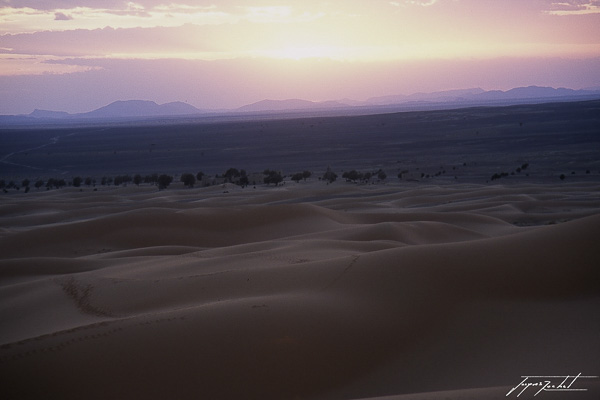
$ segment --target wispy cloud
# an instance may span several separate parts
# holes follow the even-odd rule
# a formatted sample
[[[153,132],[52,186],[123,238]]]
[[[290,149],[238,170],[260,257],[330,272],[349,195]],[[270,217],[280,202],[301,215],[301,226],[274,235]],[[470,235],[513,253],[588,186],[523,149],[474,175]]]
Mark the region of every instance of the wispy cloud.
[[[569,0],[567,1],[562,1],[558,2],[554,1],[548,2],[550,3],[545,11],[547,13],[553,15],[576,15],[595,14],[600,13],[600,0]]]
[[[439,0],[400,0],[396,1],[390,1],[389,4],[396,7],[408,6],[413,5],[426,7],[429,6],[436,4]]]

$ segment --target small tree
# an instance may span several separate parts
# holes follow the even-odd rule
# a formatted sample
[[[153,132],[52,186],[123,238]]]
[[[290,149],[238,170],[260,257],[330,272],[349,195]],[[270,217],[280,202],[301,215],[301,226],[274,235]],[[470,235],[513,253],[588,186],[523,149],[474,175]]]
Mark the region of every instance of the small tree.
[[[303,174],[304,173],[296,173],[292,175],[291,179],[297,183],[299,183],[300,180],[304,179]]]
[[[305,182],[306,180],[306,179],[310,177],[313,174],[309,171],[306,170],[302,172],[302,176],[304,180]]]
[[[151,175],[146,175],[144,178],[144,183],[157,184],[158,182],[158,174],[155,173]]]
[[[245,169],[242,169],[240,172],[239,186],[240,185],[243,187],[247,186],[249,183],[249,179],[247,173]]]
[[[190,188],[192,188],[194,185],[196,181],[195,176],[191,173],[185,173],[181,175],[180,180],[180,181],[184,183],[184,185]]]
[[[168,175],[163,174],[159,176],[157,182],[160,190],[166,189],[171,183],[173,179],[173,177]]]
[[[267,169],[263,172],[266,176],[267,175],[264,179],[264,184],[265,182],[268,186],[272,182],[276,187],[283,179],[282,175],[278,172],[276,171],[272,171]]]
[[[334,182],[337,178],[337,174],[335,173],[328,167],[327,170],[323,176],[322,179],[325,180],[329,183],[330,183]]]
[[[137,186],[139,186],[141,182],[142,184],[143,179],[141,175],[139,174],[135,174],[133,178],[133,183]]]
[[[241,176],[240,171],[235,168],[229,168],[225,173],[223,176],[228,182],[233,183],[235,178],[237,178]]]
[[[353,171],[345,172],[342,174],[342,178],[346,179],[347,181],[351,181],[355,182],[359,179],[362,178],[362,174],[361,174],[355,170],[351,170]]]
[[[77,176],[78,177],[73,178],[73,186],[76,187],[80,187],[83,181],[81,177]]]
[[[36,189],[38,189],[42,186],[44,185],[44,181],[40,179],[36,181],[35,184]]]

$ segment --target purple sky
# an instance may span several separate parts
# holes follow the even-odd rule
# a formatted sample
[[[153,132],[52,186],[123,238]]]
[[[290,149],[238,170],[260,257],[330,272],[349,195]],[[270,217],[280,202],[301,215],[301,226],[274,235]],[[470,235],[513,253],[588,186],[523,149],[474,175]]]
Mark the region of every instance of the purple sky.
[[[186,101],[201,109],[233,108],[264,99],[302,98],[315,101],[348,98],[362,100],[375,96],[478,87],[488,90],[532,85],[579,88],[600,86],[600,1],[580,0],[562,1],[540,0],[431,0],[257,1],[65,0],[0,0],[0,114],[30,113],[35,108],[73,112],[89,111],[116,100],[143,99],[157,102]]]

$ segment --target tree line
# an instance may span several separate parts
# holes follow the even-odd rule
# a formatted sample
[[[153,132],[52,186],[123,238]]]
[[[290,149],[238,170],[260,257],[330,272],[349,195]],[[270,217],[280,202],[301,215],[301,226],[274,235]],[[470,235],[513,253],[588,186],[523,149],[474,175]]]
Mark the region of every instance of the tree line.
[[[69,186],[79,188],[83,187],[110,186],[124,186],[131,184],[138,186],[142,184],[156,185],[160,191],[168,188],[175,179],[173,175],[152,173],[147,175],[135,174],[129,175],[104,176],[100,178],[75,176],[69,181],[63,178],[36,179],[34,183],[27,178],[20,182],[0,180],[0,189],[6,192],[11,189],[18,190],[23,188],[26,193],[30,191],[32,186],[39,190],[43,186],[46,190],[63,188]],[[230,168],[222,174],[217,174],[213,177],[207,175],[202,171],[195,173],[186,172],[179,175],[179,180],[185,186],[191,188],[198,184],[208,186],[225,183],[230,183],[244,187],[251,185],[257,185],[257,177],[260,173],[249,174],[245,169]],[[265,169],[262,173],[262,184],[278,186],[287,178],[297,183],[305,181],[314,175],[311,171],[306,170],[292,174],[288,176],[277,170]],[[367,182],[375,177],[379,180],[385,180],[387,176],[381,169],[379,171],[362,173],[355,170],[343,173],[342,177],[348,182]],[[318,180],[332,183],[337,180],[338,176],[329,166],[326,171]]]

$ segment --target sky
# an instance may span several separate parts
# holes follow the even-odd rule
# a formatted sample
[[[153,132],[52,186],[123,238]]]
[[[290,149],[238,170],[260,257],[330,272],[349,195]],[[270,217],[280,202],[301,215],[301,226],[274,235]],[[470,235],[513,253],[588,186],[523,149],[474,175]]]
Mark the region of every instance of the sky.
[[[315,101],[343,99],[365,100],[377,96],[480,87],[486,90],[506,90],[513,87],[535,85],[578,89],[600,86],[600,0],[341,0],[335,1],[299,0],[0,0],[0,114],[27,114],[37,108],[75,113],[90,111],[117,100],[141,99],[159,102],[183,101],[202,109],[234,108],[265,99],[300,98]]]

